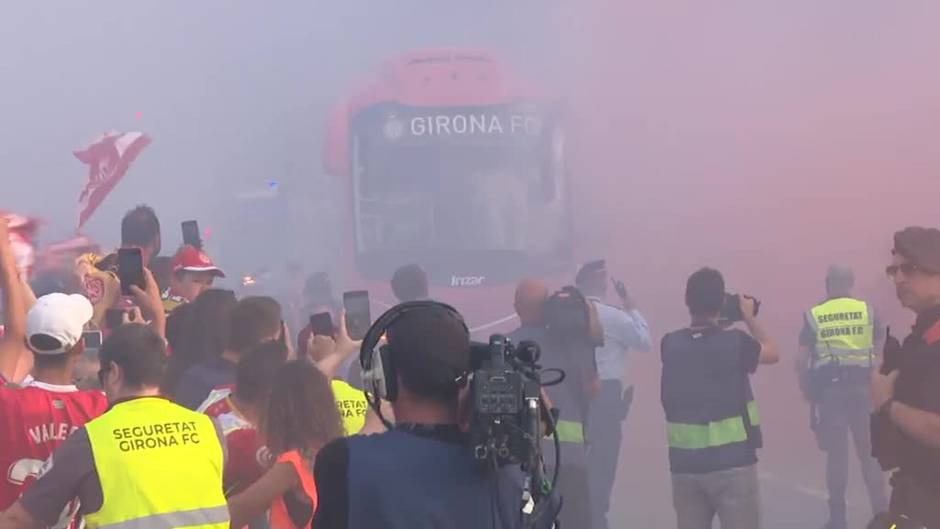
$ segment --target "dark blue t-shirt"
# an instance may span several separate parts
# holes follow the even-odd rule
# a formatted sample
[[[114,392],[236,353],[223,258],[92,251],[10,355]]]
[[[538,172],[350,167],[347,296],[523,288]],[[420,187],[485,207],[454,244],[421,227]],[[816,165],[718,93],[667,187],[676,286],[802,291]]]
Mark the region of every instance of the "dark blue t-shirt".
[[[173,400],[180,405],[195,411],[206,399],[214,388],[225,386],[234,386],[235,382],[237,366],[233,362],[221,357],[215,357],[193,366],[185,371],[178,382],[173,394]]]
[[[661,399],[672,437],[674,431],[686,436],[683,443],[670,442],[670,465],[673,473],[706,473],[751,465],[757,462],[756,450],[762,443],[758,419],[749,377],[757,369],[761,350],[760,342],[741,330],[710,328],[681,329],[665,335],[661,343],[662,362]],[[708,441],[699,445],[687,440],[707,431]],[[736,421],[742,421],[746,439],[740,439],[740,424]]]
[[[587,390],[584,385],[596,374],[592,347],[565,347],[551,339],[546,329],[540,326],[523,326],[506,335],[517,346],[524,341],[532,341],[540,346],[541,354],[539,362],[543,369],[559,369],[565,373],[564,382],[544,389],[554,405],[561,413],[560,419],[581,423],[585,423],[589,403]],[[546,375],[546,379],[552,376]]]
[[[424,427],[408,432],[396,429],[380,434],[338,439],[326,445],[317,456],[314,473],[320,494],[313,527],[320,529],[437,529],[518,529],[522,527],[522,474],[518,467],[508,466],[492,471],[475,459],[463,436],[455,426]],[[544,529],[551,527],[559,506],[557,495],[548,498],[531,528]]]

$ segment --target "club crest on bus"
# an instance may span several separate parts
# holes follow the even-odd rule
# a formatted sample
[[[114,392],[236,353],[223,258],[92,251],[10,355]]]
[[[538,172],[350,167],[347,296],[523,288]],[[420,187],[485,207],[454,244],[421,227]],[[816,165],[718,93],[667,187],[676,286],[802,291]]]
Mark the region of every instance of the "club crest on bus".
[[[404,132],[404,124],[400,120],[393,116],[391,116],[385,124],[383,131],[387,139],[393,140],[401,138]]]

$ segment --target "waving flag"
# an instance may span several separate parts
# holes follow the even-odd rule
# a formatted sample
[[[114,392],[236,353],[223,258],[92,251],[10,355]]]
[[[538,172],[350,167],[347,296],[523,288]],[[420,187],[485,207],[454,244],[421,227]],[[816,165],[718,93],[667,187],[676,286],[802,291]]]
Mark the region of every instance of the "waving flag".
[[[69,269],[73,267],[76,259],[81,255],[87,253],[100,253],[100,247],[85,235],[79,234],[67,240],[48,244],[43,246],[42,250],[37,253],[35,266],[37,273],[49,270]]]
[[[96,210],[106,197],[123,177],[132,163],[140,153],[152,140],[141,132],[123,132],[112,131],[98,138],[83,150],[75,151],[74,155],[82,162],[89,166],[88,181],[79,198],[79,202],[82,208],[79,215],[78,228],[80,229]]]
[[[19,273],[24,277],[28,278],[31,274],[36,258],[34,239],[38,226],[38,219],[9,212],[0,211],[0,217],[7,219],[10,241]]]

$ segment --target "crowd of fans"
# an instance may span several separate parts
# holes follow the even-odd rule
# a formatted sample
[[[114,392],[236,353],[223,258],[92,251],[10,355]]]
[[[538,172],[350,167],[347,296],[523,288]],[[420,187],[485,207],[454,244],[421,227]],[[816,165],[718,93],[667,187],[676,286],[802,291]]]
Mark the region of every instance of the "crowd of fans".
[[[427,275],[419,265],[402,265],[389,282],[401,305],[391,310],[374,355],[383,361],[382,402],[367,397],[362,383],[378,384],[369,362],[355,362],[363,343],[351,338],[328,276],[316,273],[303,286],[303,301],[286,307],[270,296],[237,297],[233,291],[214,288],[214,280],[226,275],[198,245],[184,244],[171,258],[162,257],[160,223],[153,209],[141,205],[127,213],[121,222],[121,249],[136,248],[144,265],[141,284],[122,285],[118,253],[103,254],[90,244],[63,246],[33,278],[17,264],[6,220],[0,217],[0,289],[4,308],[0,348],[0,529],[48,527],[199,527],[344,529],[351,527],[552,527],[608,528],[607,514],[620,451],[622,426],[632,403],[632,388],[624,382],[626,352],[652,349],[649,328],[623,284],[609,276],[604,260],[584,264],[570,285],[553,294],[541,279],[524,279],[517,287],[514,305],[520,325],[508,338],[541,346],[540,367],[564,375],[543,391],[544,451],[557,451],[544,470],[563,474],[559,488],[544,490],[550,510],[535,509],[519,467],[483,468],[468,449],[468,375],[472,373],[470,331],[455,309],[430,300]],[[780,351],[757,319],[759,303],[751,297],[727,295],[722,274],[707,267],[690,276],[685,290],[691,325],[666,334],[662,342],[662,403],[666,418],[675,507],[679,528],[706,528],[716,515],[724,528],[756,529],[761,523],[756,463],[762,437],[756,399],[748,378],[760,365],[777,363]],[[823,345],[840,370],[827,372],[823,391],[870,375],[877,333],[869,307],[850,296],[850,271],[828,276],[829,300],[806,313],[802,372],[813,372]],[[940,315],[940,231],[911,228],[896,235],[895,262],[889,269],[902,302],[926,318]],[[913,454],[937,440],[926,424],[937,417],[893,398],[896,374],[872,374],[872,395],[882,422],[879,436],[910,440]],[[906,489],[894,497],[926,518],[937,503],[922,491],[893,440],[874,443],[883,467],[898,459]],[[831,529],[844,528],[844,484],[830,487]],[[870,473],[873,512],[887,509],[874,463],[859,454]],[[931,347],[940,341],[940,330],[924,319],[922,340],[905,341],[904,348]],[[334,328],[323,333],[296,313],[330,313]],[[296,341],[287,322],[300,320]],[[825,420],[841,411],[830,406]],[[618,300],[606,301],[611,286]],[[854,357],[860,370],[847,369]],[[742,321],[747,332],[731,326]]]
[[[201,248],[185,244],[171,257],[161,257],[160,223],[153,209],[142,205],[127,213],[121,222],[121,248],[139,248],[144,266],[144,287],[130,286],[128,295],[122,295],[116,253],[102,254],[92,246],[64,248],[54,267],[46,267],[31,283],[15,261],[5,220],[0,219],[0,290],[3,296],[3,336],[0,342],[0,374],[5,385],[0,390],[0,466],[10,471],[0,486],[1,525],[35,527],[95,526],[112,483],[95,459],[93,421],[129,401],[140,402],[157,395],[209,418],[224,454],[219,494],[224,496],[233,527],[304,527],[310,524],[318,501],[312,466],[317,452],[331,440],[348,434],[377,432],[384,428],[377,419],[369,420],[364,395],[335,375],[348,367],[360,344],[349,337],[325,274],[314,275],[305,287],[307,297],[318,304],[302,308],[336,313],[336,330],[329,336],[313,335],[308,327],[300,330],[296,347],[278,301],[266,296],[237,297],[233,291],[213,288],[214,278],[226,276]],[[180,486],[186,475],[170,476],[154,468],[167,489]],[[131,450],[148,450],[152,445],[131,445]]]
[[[301,302],[285,306],[269,296],[237,297],[234,291],[214,288],[214,280],[226,275],[199,246],[183,245],[171,257],[161,256],[162,239],[158,217],[149,206],[137,206],[121,219],[121,248],[139,248],[144,271],[143,283],[122,290],[118,252],[104,253],[90,244],[59,249],[54,262],[31,279],[16,266],[4,221],[0,223],[0,286],[3,294],[4,335],[0,344],[0,374],[7,385],[0,390],[0,442],[5,447],[0,461],[11,477],[0,485],[0,527],[104,526],[113,516],[133,518],[133,509],[118,515],[108,501],[117,478],[133,481],[142,470],[150,474],[134,487],[192,490],[198,484],[205,489],[205,472],[218,465],[219,495],[200,492],[188,505],[222,526],[261,528],[308,527],[318,518],[317,527],[355,526],[347,512],[353,499],[343,489],[362,477],[345,469],[353,445],[335,444],[340,438],[375,434],[396,426],[427,423],[424,410],[430,410],[434,424],[459,421],[453,374],[468,371],[469,335],[464,324],[417,316],[397,324],[389,345],[399,350],[398,372],[403,378],[397,402],[381,404],[382,418],[368,405],[355,356],[362,344],[347,333],[345,315],[326,274],[314,274],[305,283]],[[584,343],[578,360],[566,360],[567,351],[549,349],[549,362],[580,379],[570,400],[560,391],[554,396],[575,425],[585,421],[587,385],[597,383],[591,344]],[[402,265],[389,280],[392,292],[402,303],[429,299],[428,277],[419,265]],[[568,464],[571,520],[589,515],[585,459],[572,456]],[[134,466],[104,455],[98,423],[114,425],[118,451],[153,453],[154,462],[115,472],[107,465]],[[540,305],[548,300],[548,288],[538,283],[526,314],[522,298],[516,300],[526,330],[542,327]],[[158,457],[161,444],[208,436],[217,437],[221,455],[200,440],[200,451],[175,453],[169,460]],[[317,333],[294,313],[330,312],[335,323],[333,333]],[[172,424],[187,424],[194,430],[177,439],[169,435]],[[596,309],[580,297],[593,316],[595,343],[602,343]],[[160,493],[141,493],[140,502],[159,502]],[[300,321],[296,341],[285,321]],[[457,430],[445,434],[448,444],[463,435]],[[201,459],[176,467],[180,459]],[[583,431],[576,452],[583,450]],[[445,479],[445,466],[435,469]]]

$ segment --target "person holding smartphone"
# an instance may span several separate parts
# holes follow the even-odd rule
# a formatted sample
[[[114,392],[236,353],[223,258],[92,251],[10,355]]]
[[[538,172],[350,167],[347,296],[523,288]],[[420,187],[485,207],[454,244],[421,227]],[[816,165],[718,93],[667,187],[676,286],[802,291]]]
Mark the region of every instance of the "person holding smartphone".
[[[91,302],[94,308],[93,322],[100,328],[106,328],[105,323],[106,312],[122,304],[122,291],[118,274],[119,251],[103,256],[93,253],[82,254],[76,261],[74,272],[80,283],[84,294]],[[140,253],[140,263],[143,268],[149,268],[152,259],[160,253],[162,243],[159,219],[153,209],[146,205],[140,205],[126,213],[121,222],[121,249],[138,249]]]
[[[598,529],[605,529],[609,526],[607,516],[610,506],[611,492],[615,483],[623,436],[622,426],[628,415],[633,399],[633,387],[626,382],[628,353],[652,350],[649,327],[642,313],[638,310],[622,282],[609,278],[605,260],[597,260],[585,264],[579,271],[575,279],[576,286],[595,307],[604,335],[603,344],[595,349],[599,386],[590,407],[588,422],[588,437],[590,446],[588,460],[590,478],[594,527]],[[607,303],[607,292],[612,284],[620,302],[618,306]]]
[[[311,316],[311,331],[303,348],[298,351],[305,354],[330,380],[336,403],[342,417],[345,435],[355,435],[364,428],[370,410],[364,392],[352,386],[337,376],[337,372],[345,362],[357,353],[361,345],[361,340],[351,340],[346,327],[346,315],[344,310],[341,316],[338,328],[334,331],[329,313],[319,313]]]
[[[172,262],[171,286],[162,295],[165,312],[169,313],[182,304],[192,302],[203,292],[212,288],[215,278],[224,278],[225,274],[212,260],[205,252],[191,245],[184,245],[175,255]]]

